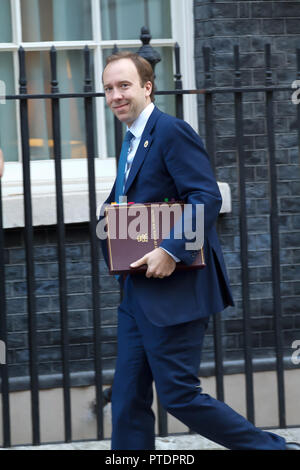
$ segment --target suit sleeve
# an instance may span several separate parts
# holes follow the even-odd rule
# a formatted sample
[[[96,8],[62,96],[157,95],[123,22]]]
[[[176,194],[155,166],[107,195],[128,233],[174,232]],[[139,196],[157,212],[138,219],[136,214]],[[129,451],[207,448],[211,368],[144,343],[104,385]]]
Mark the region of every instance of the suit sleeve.
[[[167,168],[174,181],[181,200],[190,205],[192,216],[192,226],[194,231],[196,228],[196,204],[204,204],[204,238],[215,224],[222,202],[221,195],[210,165],[208,156],[201,139],[191,127],[186,122],[178,120],[173,120],[164,131],[165,139],[163,146],[164,160]],[[190,243],[192,240],[185,238],[184,225],[181,225],[183,231],[181,239],[174,238],[174,233],[170,233],[170,238],[163,240],[161,247],[169,251],[187,264],[191,264],[199,250],[186,250],[186,243]]]

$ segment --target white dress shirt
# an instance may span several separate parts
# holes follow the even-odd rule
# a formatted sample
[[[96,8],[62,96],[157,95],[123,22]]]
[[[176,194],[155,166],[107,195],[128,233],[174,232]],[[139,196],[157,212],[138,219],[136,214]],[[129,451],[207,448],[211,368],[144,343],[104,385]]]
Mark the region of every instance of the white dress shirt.
[[[125,174],[124,184],[126,183],[132,164],[133,160],[141,139],[144,130],[148,120],[154,108],[154,104],[152,102],[146,106],[139,116],[133,123],[130,128],[126,127],[134,136],[131,141],[126,163]]]

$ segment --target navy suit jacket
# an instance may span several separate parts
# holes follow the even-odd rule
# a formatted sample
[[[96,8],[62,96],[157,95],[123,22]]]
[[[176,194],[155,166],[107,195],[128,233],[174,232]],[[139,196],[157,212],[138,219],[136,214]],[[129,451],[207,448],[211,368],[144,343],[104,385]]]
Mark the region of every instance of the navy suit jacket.
[[[204,204],[204,253],[207,266],[202,270],[174,272],[169,276],[162,279],[156,278],[148,278],[140,274],[129,276],[133,285],[137,303],[151,322],[159,326],[173,325],[209,316],[221,311],[233,302],[222,253],[215,227],[215,223],[220,210],[222,201],[218,186],[211,169],[207,153],[198,134],[185,122],[162,112],[155,107],[146,125],[125,186],[125,193],[127,200],[139,203],[164,201],[166,197],[184,201],[189,204]],[[171,237],[162,241],[161,246],[176,256],[188,265],[192,263],[197,252],[185,249],[186,239],[176,239]],[[115,185],[104,204],[114,202]],[[102,241],[103,254],[107,262],[107,251],[106,242]]]

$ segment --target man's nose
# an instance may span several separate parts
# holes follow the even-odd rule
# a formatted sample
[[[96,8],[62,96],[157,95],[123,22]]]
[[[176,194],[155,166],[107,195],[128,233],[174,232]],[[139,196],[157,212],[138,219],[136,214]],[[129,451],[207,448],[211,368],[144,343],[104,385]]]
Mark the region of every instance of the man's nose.
[[[112,91],[112,95],[111,96],[112,100],[118,100],[122,99],[123,96],[120,89],[116,88],[115,87]]]

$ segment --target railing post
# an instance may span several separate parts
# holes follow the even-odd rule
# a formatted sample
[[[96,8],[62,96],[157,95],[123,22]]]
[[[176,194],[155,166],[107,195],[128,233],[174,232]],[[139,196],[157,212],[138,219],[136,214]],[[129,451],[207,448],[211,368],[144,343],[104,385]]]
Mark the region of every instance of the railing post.
[[[280,279],[280,252],[278,208],[277,197],[276,151],[275,147],[274,126],[273,95],[273,90],[266,90],[266,100],[268,153],[269,175],[270,207],[270,221],[271,243],[272,271],[273,303],[274,313],[277,368],[278,401],[279,411],[279,423],[280,427],[286,427],[285,397],[284,382],[283,351],[282,326],[281,292]],[[266,66],[265,77],[265,81],[267,87],[272,85],[271,56],[271,49],[270,44],[266,44],[265,49],[265,62]]]
[[[86,138],[87,154],[88,179],[89,197],[89,222],[91,249],[92,283],[93,316],[94,330],[95,369],[96,404],[97,436],[99,440],[103,439],[102,379],[102,369],[101,346],[102,342],[101,331],[100,289],[99,282],[99,241],[96,235],[96,195],[95,172],[95,156],[93,114],[93,98],[89,96],[84,97],[85,113]],[[92,85],[90,75],[90,49],[86,46],[84,50],[85,77],[84,92],[92,92]]]
[[[155,71],[155,67],[157,63],[161,61],[161,57],[159,53],[150,45],[150,42],[152,37],[148,29],[145,26],[141,28],[141,34],[140,39],[143,45],[140,48],[137,52],[140,56],[144,58],[150,63],[154,73]]]
[[[174,76],[175,80],[175,89],[178,90],[182,90],[182,81],[181,79],[182,77],[180,69],[180,47],[178,43],[176,41],[175,48],[175,69],[176,71]],[[176,94],[175,101],[176,99],[176,117],[180,119],[183,119],[183,95],[181,94]]]
[[[0,340],[4,342],[5,348],[7,347],[7,341],[6,300],[5,272],[4,243],[4,235],[2,211],[2,184],[0,178],[0,313]],[[6,351],[6,364],[0,364],[1,380],[2,408],[2,417],[3,439],[3,447],[10,447],[11,445],[10,411],[9,388],[7,356],[7,348]]]
[[[59,276],[59,292],[60,312],[61,324],[62,346],[63,374],[64,419],[65,429],[65,441],[69,443],[72,439],[71,422],[70,374],[69,369],[69,339],[68,322],[67,299],[66,262],[64,217],[62,181],[61,154],[60,110],[59,98],[55,98],[55,94],[59,92],[56,68],[56,50],[53,45],[50,51],[51,75],[51,93],[54,95],[51,101],[52,109],[52,123],[54,146],[55,174],[56,186],[56,200],[57,222],[58,250]]]
[[[37,347],[36,318],[35,283],[33,237],[31,190],[30,163],[29,130],[28,119],[28,108],[27,97],[20,99],[20,113],[21,131],[22,153],[24,203],[25,226],[24,230],[26,253],[27,296],[28,316],[29,340],[30,373],[31,395],[32,433],[34,446],[40,444],[40,424],[39,401],[39,387],[38,370]],[[25,65],[25,52],[22,46],[18,50],[19,58],[19,86],[19,90],[20,94],[27,94],[27,85]]]
[[[212,168],[215,174],[215,127],[213,107],[213,94],[209,91],[206,90],[204,97],[205,121],[205,134],[206,146]],[[201,50],[203,51],[204,73],[204,87],[210,89],[213,85],[212,76],[211,74],[210,65],[211,49],[206,46]]]
[[[216,395],[219,400],[224,401],[224,383],[223,378],[224,374],[223,367],[222,329],[221,314],[220,312],[213,316],[214,351],[215,363],[216,387]],[[204,94],[205,103],[204,107],[205,111],[205,124],[206,146],[213,170],[215,173],[215,132],[213,106],[213,94],[209,91]],[[209,47],[203,47],[204,73],[204,84],[205,88],[209,88],[213,85],[211,72],[210,69],[210,55],[211,51]]]
[[[159,399],[158,394],[157,395],[157,408],[158,428],[158,434],[160,437],[164,437],[168,436],[168,422],[167,413],[165,409],[162,406]]]
[[[243,114],[242,92],[237,91],[234,95],[235,113],[235,125],[237,148],[237,164],[238,176],[239,198],[239,213],[240,235],[240,253],[241,269],[242,291],[243,321],[244,352],[245,362],[246,388],[246,398],[247,416],[248,420],[254,423],[255,416],[254,411],[253,380],[252,355],[251,326],[249,291],[248,244],[247,219],[246,192],[246,177],[245,162],[244,143]],[[237,89],[241,87],[241,77],[239,59],[239,47],[235,44],[234,49],[235,81],[234,85]]]
[[[115,149],[116,159],[115,157],[116,169],[116,175],[117,173],[118,165],[120,156],[123,138],[123,128],[122,123],[114,114],[113,118],[114,122],[114,131]],[[119,50],[116,44],[115,43],[113,50],[113,54],[116,54]],[[123,288],[120,288],[120,302],[122,301],[123,297]]]
[[[295,106],[297,106],[297,119],[298,137],[298,147],[299,165],[300,163],[300,103],[299,103]],[[298,89],[300,86],[300,48],[297,48],[296,52],[297,68],[297,76],[298,84],[299,82]]]
[[[116,162],[116,170],[117,170],[122,144],[123,137],[122,136],[122,124],[116,116],[113,117],[114,121],[114,130],[115,142]],[[116,44],[115,43],[113,50],[113,54],[115,54],[118,52],[118,48]]]

